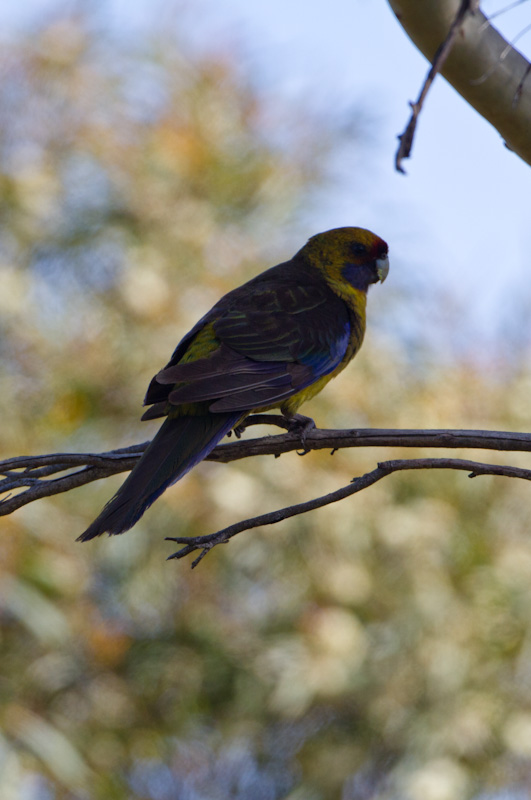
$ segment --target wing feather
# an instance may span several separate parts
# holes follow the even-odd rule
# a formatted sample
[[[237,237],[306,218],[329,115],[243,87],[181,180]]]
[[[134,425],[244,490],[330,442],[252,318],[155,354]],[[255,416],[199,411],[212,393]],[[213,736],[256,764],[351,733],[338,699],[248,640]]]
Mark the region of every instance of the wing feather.
[[[147,418],[169,412],[173,407],[188,403],[207,402],[212,412],[244,411],[281,402],[335,369],[345,356],[351,333],[349,312],[345,304],[323,280],[301,283],[301,275],[293,276],[274,268],[224,297],[178,345],[168,365],[155,376],[148,390],[145,403],[155,405],[143,415]],[[190,349],[202,336],[207,337],[210,348],[214,345],[215,349],[203,357],[190,360]]]

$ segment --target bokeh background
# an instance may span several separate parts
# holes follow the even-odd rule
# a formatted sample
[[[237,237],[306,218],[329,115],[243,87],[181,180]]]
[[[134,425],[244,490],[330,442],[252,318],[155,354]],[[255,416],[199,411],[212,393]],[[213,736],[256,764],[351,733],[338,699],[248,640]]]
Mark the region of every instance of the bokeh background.
[[[247,4],[242,1],[57,3],[40,1],[1,6],[0,117],[0,456],[109,449],[149,439],[157,423],[138,423],[145,387],[181,337],[221,294],[268,266],[290,256],[315,232],[347,223],[370,227],[391,243],[391,274],[371,295],[367,341],[352,367],[306,408],[322,427],[433,427],[529,430],[531,380],[529,338],[529,168],[504,148],[497,134],[439,78],[421,119],[407,178],[393,172],[395,143],[427,68],[382,1]],[[164,536],[208,533],[231,522],[338,488],[387,457],[413,454],[394,450],[356,450],[202,465],[165,495],[128,535],[83,546],[74,541],[121,482],[121,476],[27,506],[0,523],[0,798],[7,800],[226,800],[325,800],[446,800],[528,798],[531,784],[531,501],[527,485],[496,477],[467,480],[464,474],[398,474],[350,500],[273,527],[246,533],[210,554],[196,570],[164,558],[172,551]],[[529,456],[496,454],[492,461],[527,466]],[[499,22],[520,29],[523,23],[505,14]]]

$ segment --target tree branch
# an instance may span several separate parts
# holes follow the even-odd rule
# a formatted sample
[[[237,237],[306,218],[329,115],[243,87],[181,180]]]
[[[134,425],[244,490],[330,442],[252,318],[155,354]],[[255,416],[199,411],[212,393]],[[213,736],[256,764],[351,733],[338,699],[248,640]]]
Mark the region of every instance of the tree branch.
[[[467,102],[498,130],[508,147],[516,153],[531,166],[531,91],[530,64],[490,23],[481,11],[477,10],[473,13],[467,13],[452,44],[451,51],[439,71]],[[421,3],[416,0],[387,0],[403,28],[415,45],[432,63],[438,50],[445,40],[463,4],[463,0],[425,0]]]
[[[144,443],[100,454],[57,454],[15,457],[0,462],[0,474],[5,476],[0,482],[0,515],[7,515],[26,504],[43,497],[51,496],[133,468],[149,443]],[[353,429],[347,430],[315,429],[306,434],[305,451],[324,449],[334,451],[341,448],[364,447],[399,447],[464,448],[531,452],[531,434],[512,432],[468,430],[405,430],[383,429]],[[293,432],[240,441],[220,445],[208,456],[208,460],[227,463],[239,459],[261,455],[279,455],[292,451],[300,451],[300,438]],[[285,428],[288,423],[280,415],[255,415],[246,420],[246,427],[259,424],[272,424]]]
[[[397,471],[427,469],[451,469],[468,471],[471,478],[480,475],[495,475],[520,478],[531,481],[531,470],[509,466],[486,464],[474,461],[448,458],[428,459],[394,460],[379,463],[376,469],[352,480],[350,484],[326,495],[302,503],[287,507],[236,523],[212,534],[195,537],[166,537],[166,540],[186,545],[182,549],[171,555],[167,560],[180,559],[200,549],[200,555],[191,564],[194,569],[208,552],[218,544],[225,544],[234,536],[244,531],[263,526],[277,523],[288,518],[317,509],[346,498],[367,488],[387,476]]]
[[[0,482],[0,494],[5,496],[0,501],[0,516],[9,514],[34,500],[64,492],[123,471],[131,470],[136,464],[148,442],[138,445],[99,454],[52,454],[40,456],[25,456],[13,458],[0,462],[0,474],[5,476]],[[50,476],[77,468],[81,468],[74,472],[51,480]],[[18,494],[13,494],[21,489],[26,489]]]
[[[406,174],[401,162],[410,156],[418,119],[428,92],[436,76],[441,71],[453,45],[454,41],[465,18],[467,13],[477,10],[478,0],[461,0],[460,5],[444,40],[438,48],[434,56],[432,64],[422,87],[416,103],[410,103],[412,110],[412,114],[404,132],[399,137],[399,145],[395,158],[395,167],[397,171]]]

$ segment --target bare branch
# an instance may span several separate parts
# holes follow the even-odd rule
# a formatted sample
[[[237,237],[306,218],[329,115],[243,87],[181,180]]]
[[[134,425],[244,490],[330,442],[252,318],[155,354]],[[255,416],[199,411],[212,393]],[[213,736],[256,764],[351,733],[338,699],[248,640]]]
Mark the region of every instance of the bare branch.
[[[476,430],[418,429],[315,429],[307,434],[305,445],[307,450],[329,449],[333,450],[356,447],[425,447],[450,449],[461,448],[531,452],[531,434],[526,433]],[[220,445],[208,456],[209,460],[227,462],[257,455],[280,455],[300,448],[300,438],[295,434],[283,434]],[[270,414],[272,419],[280,418]]]
[[[167,558],[169,559],[181,559],[198,550],[200,554],[192,563],[192,568],[196,567],[208,552],[219,544],[224,544],[237,534],[254,528],[277,523],[291,517],[309,512],[346,498],[367,488],[387,476],[397,471],[427,469],[450,469],[469,471],[469,478],[481,475],[495,475],[519,478],[531,481],[531,470],[509,466],[488,464],[467,460],[445,458],[429,459],[392,460],[379,463],[376,469],[352,480],[350,484],[326,495],[302,503],[287,507],[236,523],[212,534],[195,537],[166,537],[166,540],[186,545],[181,549]]]
[[[148,444],[144,443],[100,454],[57,454],[16,457],[0,462],[0,474],[5,476],[0,482],[0,515],[7,515],[26,504],[43,497],[51,496],[133,468]],[[305,450],[310,450],[350,448],[354,447],[461,448],[531,452],[531,434],[512,432],[461,430],[327,429],[313,429],[305,437]],[[244,458],[260,455],[279,455],[300,449],[300,437],[292,432],[278,435],[238,441],[220,445],[208,456],[208,460],[226,463]],[[253,415],[246,422],[246,427],[259,424],[272,424],[285,428],[289,423],[280,415]]]
[[[463,98],[497,129],[509,148],[531,166],[531,81],[529,77],[530,65],[523,55],[504,39],[480,10],[467,14],[458,31],[447,59],[440,69],[441,73]],[[416,0],[387,0],[399,22],[418,49],[432,62],[439,47],[445,40],[455,19],[463,4],[463,0],[425,0],[421,3]]]
[[[51,454],[39,456],[23,456],[13,458],[0,462],[0,474],[5,476],[0,482],[0,495],[5,495],[4,499],[0,500],[0,516],[9,514],[34,500],[64,492],[123,471],[132,470],[149,442],[99,454]],[[81,466],[79,470],[57,478],[44,480],[53,475],[74,469]],[[24,488],[23,492],[12,494]]]
[[[451,49],[460,27],[467,13],[477,10],[478,0],[462,0],[446,37],[435,53],[431,67],[422,87],[416,103],[410,103],[412,110],[412,114],[404,132],[399,137],[399,145],[395,158],[395,167],[397,171],[406,174],[402,164],[403,159],[410,157],[418,118],[429,90],[436,76],[442,69]]]

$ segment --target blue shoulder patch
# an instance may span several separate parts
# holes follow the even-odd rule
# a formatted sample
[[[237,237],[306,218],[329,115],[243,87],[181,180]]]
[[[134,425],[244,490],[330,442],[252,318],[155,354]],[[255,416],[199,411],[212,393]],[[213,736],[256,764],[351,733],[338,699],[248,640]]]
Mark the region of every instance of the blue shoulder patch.
[[[350,323],[346,321],[342,335],[329,343],[328,350],[314,350],[308,354],[298,359],[303,365],[311,367],[313,374],[313,381],[328,374],[334,370],[342,361],[346,353],[348,346],[351,332]]]

